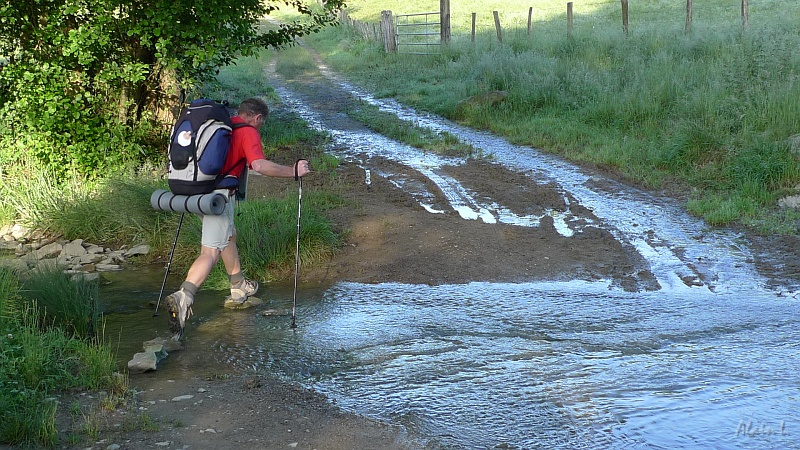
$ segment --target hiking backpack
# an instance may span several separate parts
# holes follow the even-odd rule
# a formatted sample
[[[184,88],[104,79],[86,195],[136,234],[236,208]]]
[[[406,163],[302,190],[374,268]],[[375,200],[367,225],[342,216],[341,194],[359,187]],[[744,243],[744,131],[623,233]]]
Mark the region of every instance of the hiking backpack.
[[[232,125],[228,108],[224,105],[215,101],[201,98],[193,101],[182,110],[170,134],[168,178],[169,189],[176,195],[192,195],[209,193],[219,187],[233,188],[237,187],[236,179],[228,173],[221,173],[228,153],[233,129],[247,124]]]

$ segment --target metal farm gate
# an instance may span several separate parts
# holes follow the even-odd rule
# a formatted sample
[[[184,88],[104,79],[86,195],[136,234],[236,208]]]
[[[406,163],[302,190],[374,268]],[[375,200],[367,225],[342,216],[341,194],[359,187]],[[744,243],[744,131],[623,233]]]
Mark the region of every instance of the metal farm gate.
[[[440,51],[441,27],[440,12],[430,12],[426,13],[406,14],[396,16],[395,26],[396,32],[396,45],[398,53],[415,54],[438,54]]]

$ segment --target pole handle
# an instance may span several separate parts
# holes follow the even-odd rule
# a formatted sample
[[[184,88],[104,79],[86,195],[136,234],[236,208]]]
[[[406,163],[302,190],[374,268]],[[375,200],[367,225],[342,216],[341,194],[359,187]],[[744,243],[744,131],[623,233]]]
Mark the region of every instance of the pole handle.
[[[301,158],[299,159],[298,159],[294,165],[294,177],[295,181],[299,181],[302,177],[299,177],[298,170],[300,161],[308,161],[305,159]]]

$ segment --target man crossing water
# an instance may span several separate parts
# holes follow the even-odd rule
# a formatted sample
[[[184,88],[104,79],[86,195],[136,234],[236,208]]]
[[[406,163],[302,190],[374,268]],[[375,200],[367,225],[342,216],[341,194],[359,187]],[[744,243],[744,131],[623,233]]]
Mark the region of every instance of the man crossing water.
[[[258,291],[258,283],[243,276],[236,240],[237,235],[234,223],[234,197],[236,190],[236,183],[230,183],[231,179],[227,178],[228,182],[214,190],[228,197],[224,211],[219,215],[200,215],[202,222],[201,252],[191,266],[179,290],[169,295],[166,300],[168,305],[170,329],[176,338],[182,338],[187,319],[192,315],[192,306],[195,296],[217,262],[222,259],[231,284],[231,297],[229,301],[243,303]],[[310,172],[307,160],[298,160],[294,166],[284,166],[265,159],[259,131],[269,112],[268,107],[263,100],[256,98],[248,98],[239,104],[238,115],[232,118],[233,127],[230,148],[223,167],[223,173],[229,173],[238,180],[244,174],[248,167],[265,176],[285,178],[302,177]],[[237,165],[243,166],[238,170]]]

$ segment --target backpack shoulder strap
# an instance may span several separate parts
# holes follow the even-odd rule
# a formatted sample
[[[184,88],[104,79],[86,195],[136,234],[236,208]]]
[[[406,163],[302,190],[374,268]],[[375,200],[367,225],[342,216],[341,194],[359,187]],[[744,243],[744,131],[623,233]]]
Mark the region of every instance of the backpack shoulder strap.
[[[217,177],[218,179],[217,183],[219,184],[220,181],[234,173],[241,165],[242,169],[246,168],[247,162],[246,157],[242,157],[226,171],[224,173],[220,173]],[[231,126],[232,130],[233,130],[245,127],[250,127],[254,129],[256,128],[246,123],[233,123]]]
[[[232,125],[232,129],[236,129],[244,127],[249,127],[256,128],[251,125],[246,123],[235,123]]]

